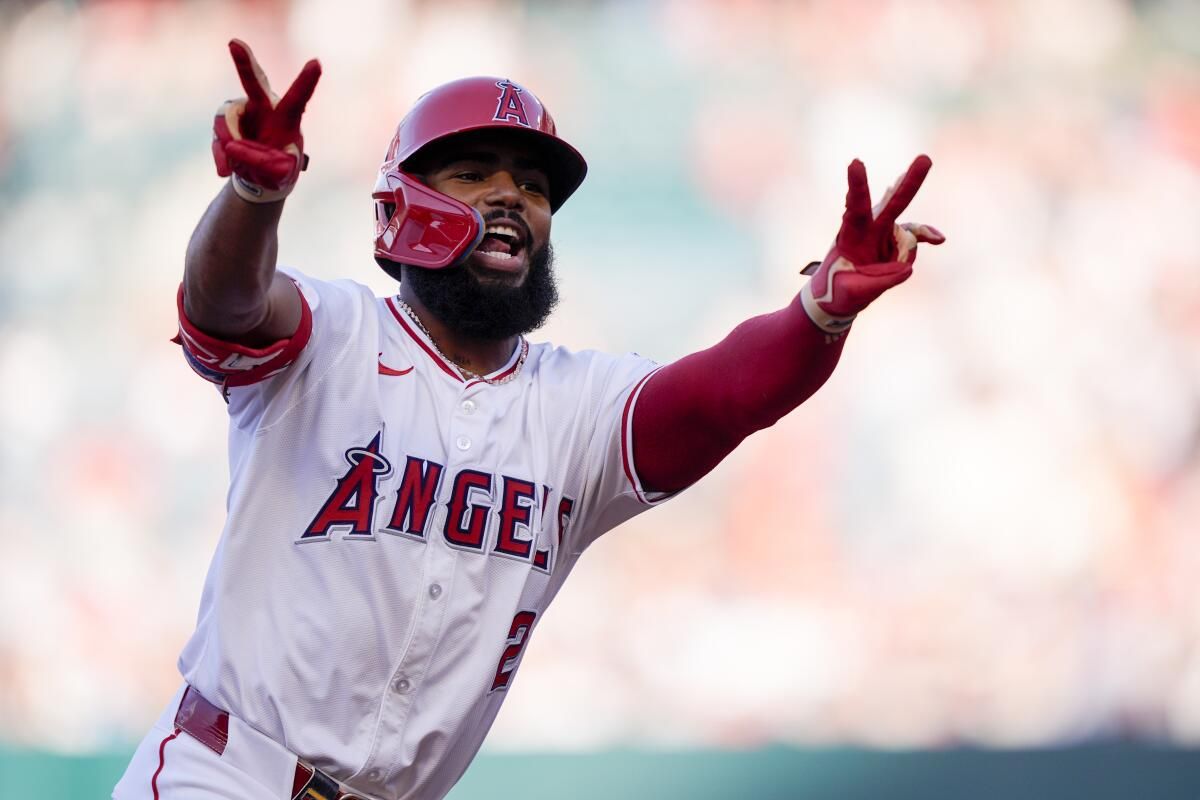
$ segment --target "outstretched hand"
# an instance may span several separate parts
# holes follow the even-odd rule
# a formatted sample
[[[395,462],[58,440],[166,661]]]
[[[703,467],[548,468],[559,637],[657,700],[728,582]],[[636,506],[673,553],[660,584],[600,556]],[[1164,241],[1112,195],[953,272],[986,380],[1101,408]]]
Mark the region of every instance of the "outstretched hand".
[[[886,290],[906,280],[911,274],[918,243],[941,244],[946,238],[932,226],[910,223],[897,226],[896,220],[912,201],[923,182],[932,164],[929,156],[921,155],[872,208],[865,166],[856,158],[848,167],[848,190],[842,224],[833,246],[824,260],[803,270],[813,278],[801,289],[801,299],[805,309],[815,324],[830,334],[840,334],[848,328],[856,315]]]
[[[320,63],[314,59],[307,62],[282,99],[272,92],[267,77],[248,46],[239,40],[230,40],[229,49],[247,97],[224,103],[216,115],[212,147],[218,173],[221,177],[235,176],[234,187],[245,200],[267,202],[280,199],[290,192],[306,162],[300,125],[301,118],[321,74]]]

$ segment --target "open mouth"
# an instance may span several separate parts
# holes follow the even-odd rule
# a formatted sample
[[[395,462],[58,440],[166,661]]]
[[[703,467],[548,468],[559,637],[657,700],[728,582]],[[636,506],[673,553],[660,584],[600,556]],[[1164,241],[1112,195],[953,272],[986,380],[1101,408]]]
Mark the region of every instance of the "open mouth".
[[[525,237],[519,226],[501,221],[486,224],[484,238],[476,248],[475,253],[483,259],[487,266],[499,269],[519,269],[524,263]]]

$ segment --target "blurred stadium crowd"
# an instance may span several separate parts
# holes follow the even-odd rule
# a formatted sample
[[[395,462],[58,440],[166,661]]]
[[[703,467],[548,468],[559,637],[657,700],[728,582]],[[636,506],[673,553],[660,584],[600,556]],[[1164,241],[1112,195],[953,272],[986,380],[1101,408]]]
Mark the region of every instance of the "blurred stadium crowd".
[[[207,147],[212,111],[240,90],[224,44],[233,35],[250,42],[280,90],[310,56],[326,69],[304,123],[312,164],[284,216],[281,260],[317,275],[350,277],[391,292],[369,253],[372,176],[397,119],[423,89],[464,74],[505,74],[536,89],[592,166],[589,179],[554,224],[564,302],[544,336],[571,347],[637,351],[665,362],[714,341],[745,316],[779,308],[800,288],[799,268],[824,253],[840,219],[847,162],[861,156],[879,192],[921,151],[935,167],[907,218],[940,226],[949,244],[922,252],[915,278],[859,319],[832,382],[800,411],[748,442],[703,483],[596,544],[541,625],[488,745],[500,749],[588,748],[621,743],[735,746],[777,741],[917,747],[964,743],[1028,746],[1117,736],[1200,743],[1200,254],[1200,5],[1188,0],[953,0],[542,2],[263,0],[57,2],[0,5],[0,376],[0,742],[68,750],[122,746],[139,737],[178,683],[173,661],[194,620],[204,573],[223,520],[225,415],[220,398],[191,373],[172,344],[175,293],[189,231],[218,186]]]

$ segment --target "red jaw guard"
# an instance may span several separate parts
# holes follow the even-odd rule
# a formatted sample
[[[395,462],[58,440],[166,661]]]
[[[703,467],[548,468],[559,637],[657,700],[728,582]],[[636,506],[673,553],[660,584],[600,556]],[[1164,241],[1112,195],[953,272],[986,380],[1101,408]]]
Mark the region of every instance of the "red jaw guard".
[[[484,226],[480,214],[470,206],[434,190],[399,170],[394,170],[381,175],[373,195],[376,207],[375,257],[394,262],[429,269],[440,269],[460,265],[483,238]],[[394,204],[394,211],[390,213],[389,204]]]

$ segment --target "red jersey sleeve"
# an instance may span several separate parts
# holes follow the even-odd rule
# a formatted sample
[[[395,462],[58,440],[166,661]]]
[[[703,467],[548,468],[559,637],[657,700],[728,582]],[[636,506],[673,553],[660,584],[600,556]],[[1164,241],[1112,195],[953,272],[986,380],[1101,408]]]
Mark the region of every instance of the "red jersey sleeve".
[[[280,372],[294,362],[309,341],[312,331],[312,311],[298,284],[293,281],[301,300],[302,316],[296,331],[292,335],[261,348],[254,348],[216,338],[196,328],[187,317],[184,310],[184,293],[182,283],[177,293],[177,306],[180,332],[171,340],[181,345],[187,362],[198,375],[224,389],[254,384]]]

